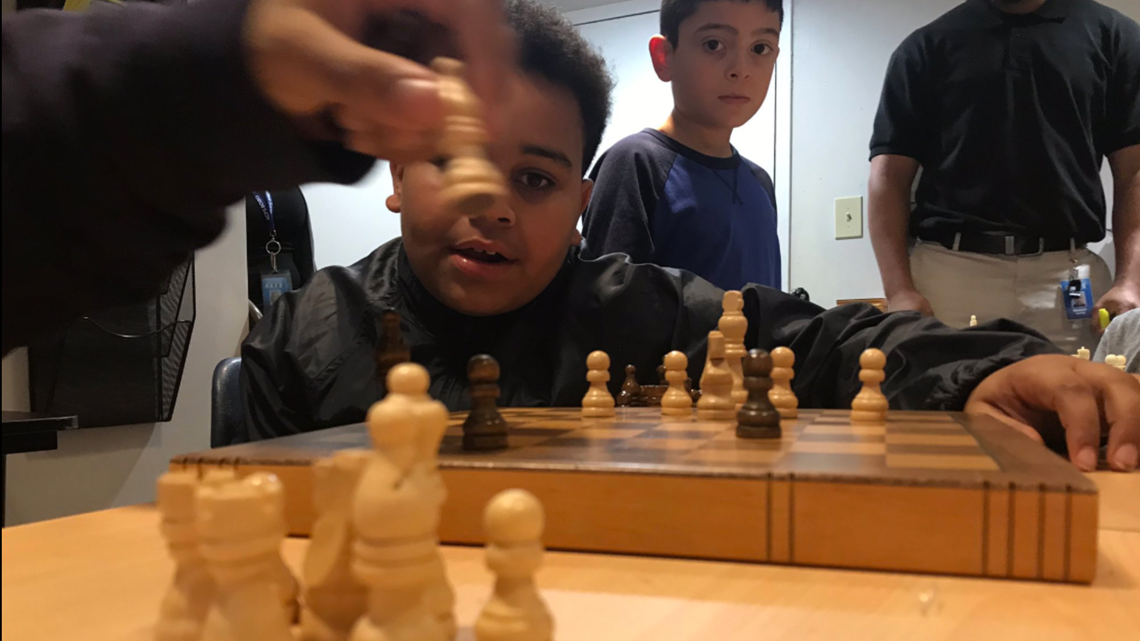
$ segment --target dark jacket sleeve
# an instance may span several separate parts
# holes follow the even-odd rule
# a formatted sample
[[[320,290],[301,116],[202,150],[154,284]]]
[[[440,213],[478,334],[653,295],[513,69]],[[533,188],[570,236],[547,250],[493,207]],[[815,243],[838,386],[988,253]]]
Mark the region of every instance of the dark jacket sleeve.
[[[248,0],[205,0],[175,7],[134,5],[79,14],[34,10],[3,18],[3,348],[5,352],[50,326],[97,308],[139,300],[153,294],[167,274],[193,251],[214,240],[226,225],[222,208],[252,190],[278,188],[313,180],[357,181],[373,162],[333,144],[304,144],[287,119],[272,108],[255,87],[243,60],[242,27]]]
[[[241,441],[254,441],[300,433],[306,430],[312,422],[307,393],[308,382],[302,370],[294,360],[288,348],[297,306],[298,293],[286,293],[273,304],[268,315],[259,322],[242,346],[241,387],[245,405],[247,434]]]
[[[858,380],[860,354],[867,348],[878,348],[888,356],[882,388],[893,409],[961,411],[970,393],[984,378],[1003,367],[1035,355],[1061,353],[1059,349],[1031,329],[1005,319],[963,330],[951,329],[935,319],[912,312],[883,313],[868,304],[846,305],[827,310],[779,291],[751,284],[744,290],[749,329],[746,345],[770,350],[778,346],[789,346],[795,355],[793,388],[803,407],[826,408],[848,408],[863,384]]]
[[[584,257],[593,258],[612,253],[625,253],[636,263],[653,263],[654,249],[651,227],[651,217],[657,206],[675,154],[666,150],[655,153],[653,148],[635,143],[635,138],[631,137],[618,143],[601,157],[591,175],[595,182],[594,189],[589,205],[583,217]]]

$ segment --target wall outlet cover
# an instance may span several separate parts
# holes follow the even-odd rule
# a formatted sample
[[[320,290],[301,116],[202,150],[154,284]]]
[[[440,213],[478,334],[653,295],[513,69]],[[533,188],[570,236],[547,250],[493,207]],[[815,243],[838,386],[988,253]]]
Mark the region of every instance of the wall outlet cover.
[[[863,236],[863,225],[862,196],[839,198],[835,200],[835,239],[859,238]]]

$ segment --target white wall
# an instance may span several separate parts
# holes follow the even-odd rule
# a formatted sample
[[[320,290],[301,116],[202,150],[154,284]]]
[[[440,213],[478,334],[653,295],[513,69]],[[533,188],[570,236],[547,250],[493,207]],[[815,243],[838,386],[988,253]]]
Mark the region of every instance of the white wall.
[[[314,241],[314,261],[317,269],[332,265],[350,265],[356,262],[387,241],[400,235],[399,216],[390,212],[385,205],[385,199],[393,192],[388,162],[377,162],[370,173],[356,185],[349,186],[321,183],[301,186],[309,209]]]
[[[795,2],[795,21],[793,26],[792,171],[791,287],[806,287],[815,302],[828,307],[838,299],[883,296],[880,281],[865,222],[863,239],[834,240],[834,198],[863,195],[865,210],[868,170],[868,144],[888,58],[898,44],[912,31],[959,4],[961,0],[912,0],[905,2],[886,0],[802,0]],[[1134,17],[1140,17],[1140,4],[1135,0],[1101,0],[1106,4]],[[1094,246],[1112,266],[1114,257],[1110,242]],[[1111,196],[1111,177],[1105,164],[1106,187]]]
[[[209,448],[210,394],[212,372],[219,360],[236,354],[247,325],[247,300],[244,204],[230,211],[231,225],[217,243],[196,254],[196,290],[197,316],[183,377],[172,421],[167,423],[90,429],[60,433],[58,451],[8,455],[7,524],[12,525],[154,500],[154,483],[174,455]],[[5,410],[26,407],[26,368],[22,374],[19,359],[4,359],[3,401]]]

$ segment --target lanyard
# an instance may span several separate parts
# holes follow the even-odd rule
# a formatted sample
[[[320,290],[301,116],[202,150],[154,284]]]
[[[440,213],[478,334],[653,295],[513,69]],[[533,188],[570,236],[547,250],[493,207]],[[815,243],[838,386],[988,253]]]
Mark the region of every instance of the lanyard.
[[[264,216],[269,224],[271,236],[270,240],[266,244],[265,248],[270,257],[271,267],[272,271],[276,273],[278,271],[277,262],[277,256],[281,251],[282,247],[280,243],[277,239],[277,233],[273,208],[273,200],[270,193],[267,191],[262,193],[254,193],[253,197],[261,209]]]

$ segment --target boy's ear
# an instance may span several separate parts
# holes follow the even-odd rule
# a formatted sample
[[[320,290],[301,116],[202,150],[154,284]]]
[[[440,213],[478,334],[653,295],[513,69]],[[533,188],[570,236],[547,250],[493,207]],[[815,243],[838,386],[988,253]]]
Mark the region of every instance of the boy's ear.
[[[389,164],[393,182],[393,194],[386,198],[386,205],[389,210],[394,213],[401,213],[402,191],[402,185],[405,169],[405,165],[398,163],[390,163]]]
[[[584,177],[581,184],[579,213],[579,218],[588,206],[594,186],[594,181]],[[575,219],[575,226],[571,231],[571,236],[568,244],[573,247],[581,245],[582,237],[576,226],[578,221]]]
[[[654,69],[659,79],[664,82],[670,82],[672,79],[671,64],[674,50],[673,46],[663,35],[654,35],[649,42],[649,51]]]

